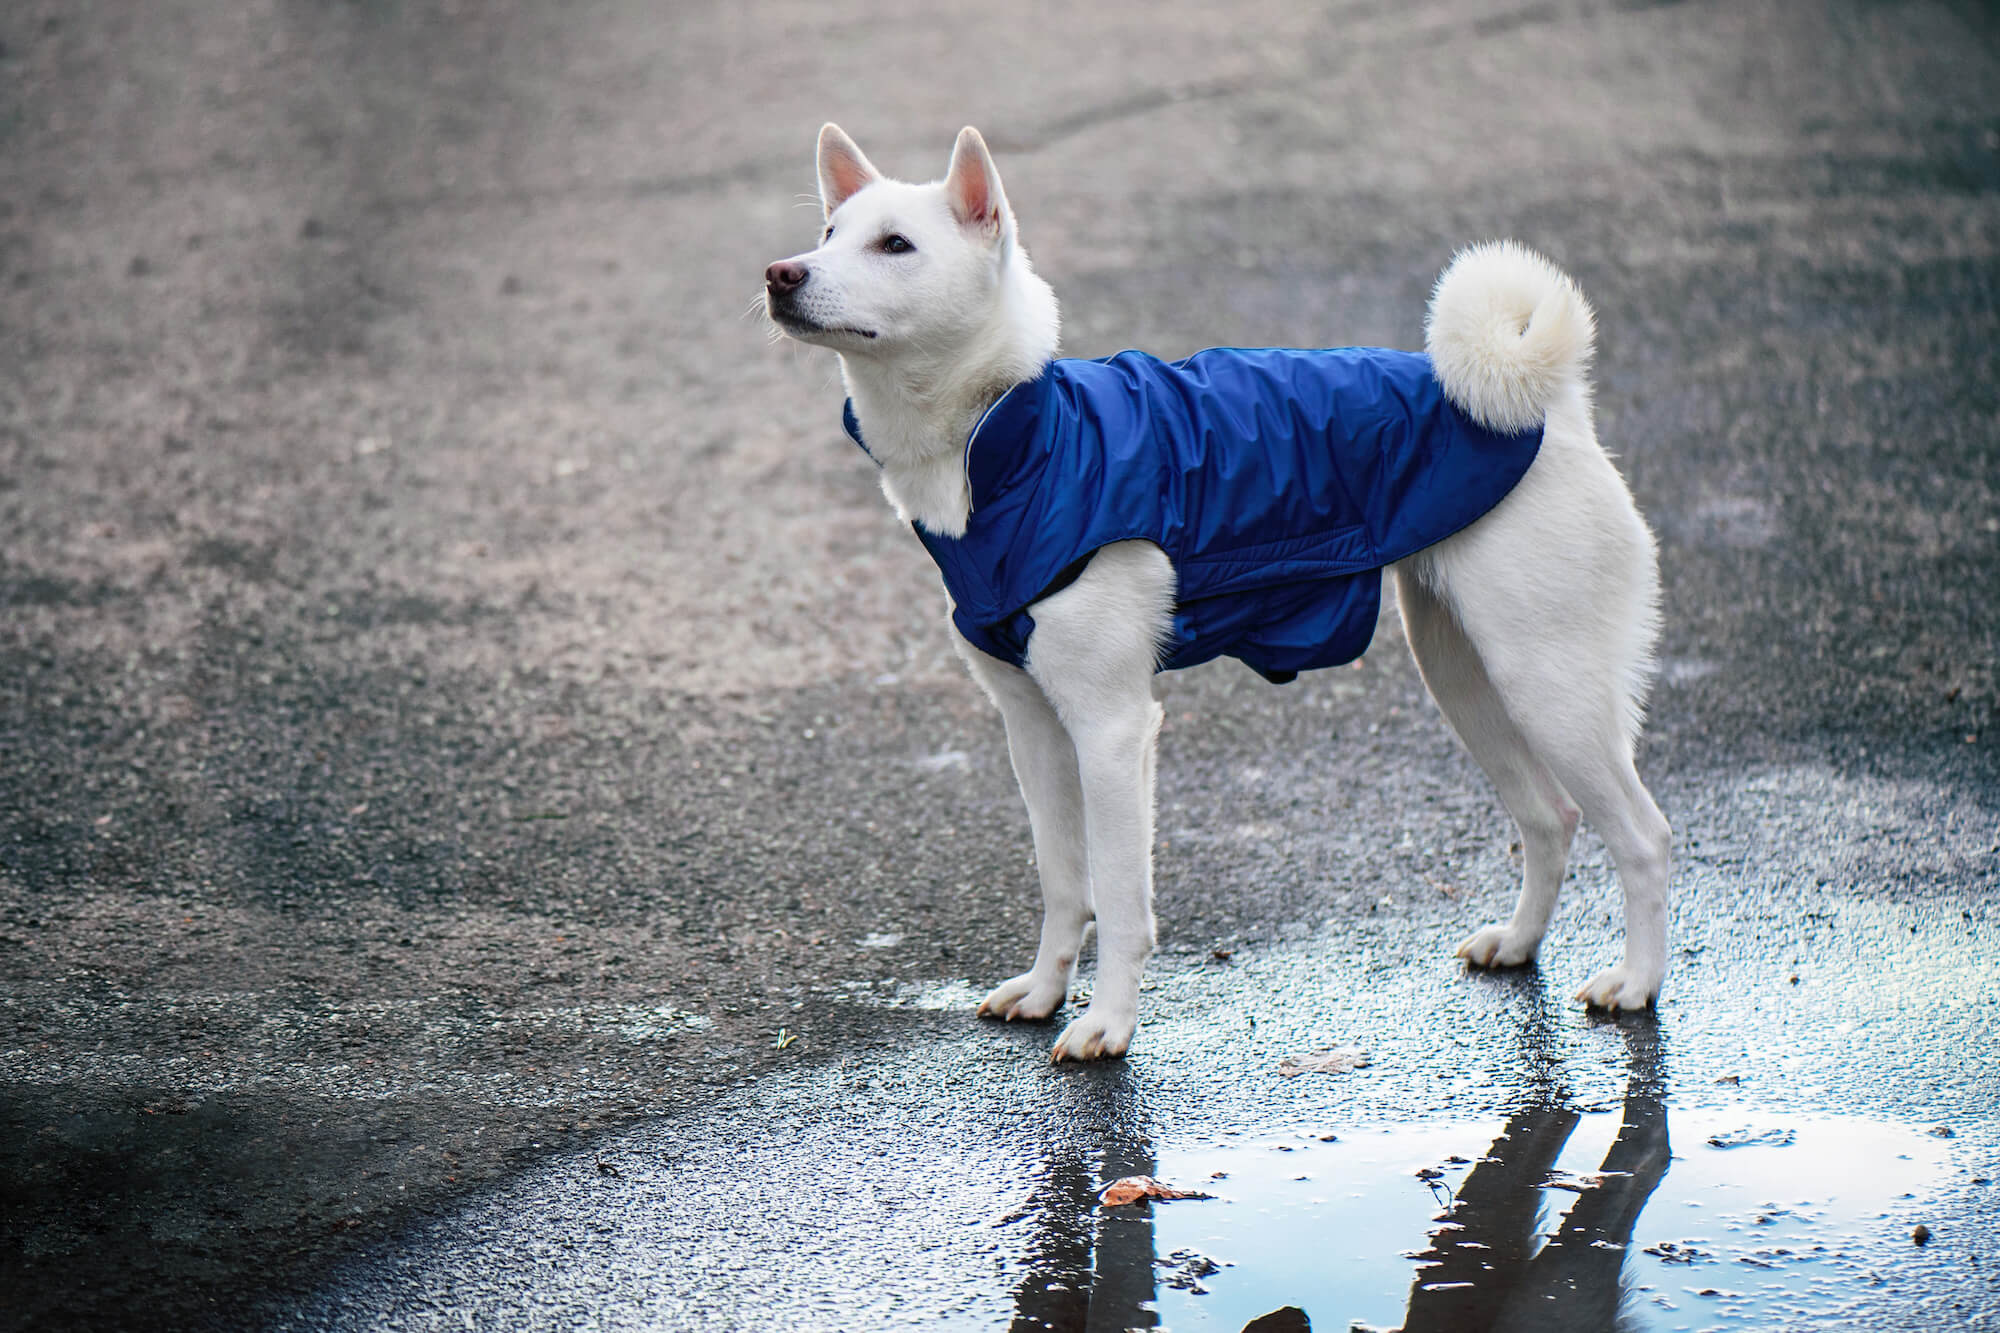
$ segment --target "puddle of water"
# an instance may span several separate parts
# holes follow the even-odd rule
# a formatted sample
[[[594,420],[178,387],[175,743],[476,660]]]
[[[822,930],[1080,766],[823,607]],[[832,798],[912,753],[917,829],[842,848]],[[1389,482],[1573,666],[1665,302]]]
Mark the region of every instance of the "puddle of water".
[[[1517,1107],[1480,1118],[1434,1119],[1366,1092],[1358,1074],[1304,1075],[1285,1089],[1353,1089],[1354,1096],[1296,1101],[1298,1121],[1274,1127],[1269,1083],[1228,1101],[1229,1085],[1203,1085],[1196,1117],[1130,1067],[1025,1068],[1041,1037],[829,1064],[756,1088],[727,1115],[666,1120],[552,1159],[537,1172],[347,1268],[279,1328],[436,1327],[439,1310],[499,1328],[567,1316],[604,1330],[925,1328],[1061,1333],[1155,1329],[1235,1333],[1283,1306],[1304,1310],[1315,1328],[1451,1333],[1824,1329],[1879,1326],[1881,1311],[1927,1298],[1910,1237],[1980,1148],[1877,1118],[1771,1111],[1710,1090],[1701,1105],[1670,1105],[1659,1037],[1650,1018],[1619,1027],[1627,1058],[1623,1094],[1610,1092],[1603,1070],[1551,1058],[1510,1061],[1485,1089]],[[1102,1209],[1097,1192],[1108,1180],[1136,1174],[1216,1197]],[[855,992],[895,1008],[964,1003],[963,983],[933,989],[883,983]]]
[[[1543,1105],[1502,1121],[1445,1123],[1361,1131],[1330,1144],[1310,1138],[1229,1142],[1161,1155],[1160,1177],[1215,1191],[1212,1201],[1151,1205],[1160,1329],[1234,1331],[1278,1306],[1298,1305],[1318,1327],[1434,1329],[1653,1330],[1837,1326],[1840,1310],[1869,1286],[1921,1218],[1918,1199],[1942,1182],[1949,1160],[1945,1142],[1910,1128],[1866,1119],[1676,1109],[1627,1102],[1624,1115]],[[1708,1142],[1734,1136],[1752,1141],[1726,1150]]]

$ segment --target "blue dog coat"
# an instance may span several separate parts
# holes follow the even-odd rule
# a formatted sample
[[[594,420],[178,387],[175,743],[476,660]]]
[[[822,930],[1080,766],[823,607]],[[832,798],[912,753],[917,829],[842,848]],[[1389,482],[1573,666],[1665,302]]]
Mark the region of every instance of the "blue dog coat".
[[[979,650],[1019,666],[1034,626],[1027,607],[1073,580],[1098,548],[1131,538],[1151,541],[1169,556],[1178,578],[1178,603],[1158,669],[1184,668],[1227,654],[1276,682],[1352,660],[1366,650],[1378,617],[1382,568],[1462,530],[1498,503],[1525,474],[1539,449],[1542,431],[1498,434],[1475,423],[1447,402],[1427,356],[1377,347],[1314,350],[1214,348],[1172,364],[1132,350],[1104,360],[1058,359],[1002,396],[974,427],[964,451],[972,504],[966,533],[953,539],[913,526],[944,577],[958,631]],[[850,402],[843,415],[847,433],[866,451]]]

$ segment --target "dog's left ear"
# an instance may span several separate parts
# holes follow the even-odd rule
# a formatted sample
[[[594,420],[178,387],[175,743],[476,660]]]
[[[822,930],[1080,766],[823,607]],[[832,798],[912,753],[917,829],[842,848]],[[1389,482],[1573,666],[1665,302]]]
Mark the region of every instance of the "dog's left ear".
[[[981,231],[990,240],[1005,242],[1012,235],[1011,216],[999,175],[984,140],[975,128],[968,126],[958,136],[945,181],[947,199],[953,214],[963,226]]]

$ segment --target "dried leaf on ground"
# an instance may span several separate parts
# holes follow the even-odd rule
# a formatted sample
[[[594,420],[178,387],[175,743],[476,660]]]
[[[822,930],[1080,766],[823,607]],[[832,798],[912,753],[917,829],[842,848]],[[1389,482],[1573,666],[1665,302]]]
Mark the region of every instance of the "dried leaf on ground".
[[[1317,1072],[1333,1074],[1349,1072],[1372,1064],[1372,1057],[1367,1051],[1349,1047],[1321,1048],[1303,1055],[1287,1056],[1277,1065],[1277,1072],[1283,1077],[1296,1077],[1304,1073]]]
[[[1112,1207],[1130,1204],[1147,1198],[1164,1200],[1187,1199],[1208,1199],[1214,1196],[1201,1191],[1176,1189],[1149,1176],[1140,1175],[1122,1178],[1107,1185],[1099,1192],[1103,1206]]]

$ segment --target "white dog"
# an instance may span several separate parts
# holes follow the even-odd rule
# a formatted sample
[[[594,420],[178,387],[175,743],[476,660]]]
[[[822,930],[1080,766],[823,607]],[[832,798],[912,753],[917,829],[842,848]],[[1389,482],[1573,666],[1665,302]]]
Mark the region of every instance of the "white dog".
[[[1065,1003],[1088,924],[1097,922],[1098,973],[1088,1006],[1055,1040],[1053,1059],[1095,1059],[1125,1053],[1135,1030],[1142,971],[1156,940],[1151,906],[1156,670],[1226,652],[1273,676],[1354,656],[1353,623],[1373,619],[1380,573],[1352,573],[1357,539],[1393,571],[1407,636],[1428,689],[1519,825],[1526,868],[1512,920],[1476,931],[1455,952],[1477,967],[1508,967],[1532,960],[1550,919],[1580,816],[1604,835],[1625,892],[1626,957],[1577,992],[1589,1007],[1641,1009],[1656,998],[1664,974],[1669,828],[1632,764],[1658,623],[1653,539],[1594,434],[1586,375],[1594,322],[1575,286],[1548,262],[1509,242],[1464,251],[1438,281],[1427,322],[1427,359],[1376,349],[1205,354],[1173,367],[1131,353],[1104,363],[1057,361],[1058,303],[1021,248],[997,170],[976,130],[960,133],[945,179],[921,186],[882,178],[850,138],[830,123],[819,133],[817,167],[827,226],[817,248],[767,268],[767,311],[789,336],[837,351],[850,397],[849,428],[879,466],[882,490],[945,571],[960,655],[1003,714],[1013,764],[1028,811],[1046,910],[1032,968],[992,988],[978,1012],[1006,1019],[1046,1019]],[[1431,473],[1423,504],[1450,503],[1456,457],[1517,459],[1475,513],[1433,521],[1449,530],[1406,551],[1381,536],[1400,516],[1270,545],[1282,577],[1232,551],[1223,560],[1187,533],[1238,519],[1215,512],[1240,460],[1224,443],[1220,462],[1154,461],[1145,428],[1117,435],[1105,412],[1181,414],[1181,398],[1217,397],[1213,410],[1284,438],[1258,443],[1278,479],[1266,510],[1302,507],[1286,476],[1304,439],[1351,407],[1229,407],[1231,377],[1289,393],[1268,367],[1340,358],[1365,383],[1384,366],[1393,399],[1437,398],[1416,428],[1449,444],[1439,465],[1421,440],[1396,456]],[[1004,570],[964,566],[986,522],[1040,532],[1074,521],[1081,557],[999,554]],[[1168,516],[1108,521],[1067,515],[1080,494],[1121,489],[1133,511],[1177,505]],[[1308,508],[1336,502],[1387,445],[1376,442],[1311,494]],[[1086,419],[1097,454],[1062,453],[1045,421],[1062,413]],[[1005,490],[1015,472],[1069,468],[1032,501]],[[1300,642],[1298,628],[1339,622],[1351,638],[1336,646]],[[1079,384],[1116,373],[1117,406],[1084,400]],[[1179,467],[1216,473],[1201,498],[1182,496]],[[1239,613],[1236,594],[1269,600],[1276,584],[1283,606]],[[1211,614],[1237,637],[1216,648],[1202,614]],[[1218,434],[1205,418],[1187,437]],[[992,413],[1011,422],[994,442]]]

